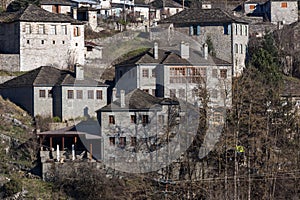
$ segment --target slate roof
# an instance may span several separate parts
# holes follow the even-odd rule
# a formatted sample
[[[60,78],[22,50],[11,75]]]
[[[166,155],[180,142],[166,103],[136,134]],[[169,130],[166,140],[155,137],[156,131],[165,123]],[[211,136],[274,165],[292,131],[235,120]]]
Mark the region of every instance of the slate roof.
[[[0,88],[9,88],[35,86],[47,86],[52,87],[56,85],[60,85],[65,86],[63,85],[85,86],[108,86],[104,84],[91,79],[79,80],[78,81],[75,77],[75,73],[65,70],[61,70],[53,67],[47,66],[43,66],[28,72],[20,76],[14,78],[8,81],[7,81],[0,85]]]
[[[138,55],[132,57],[124,61],[119,62],[115,67],[130,66],[141,64],[151,64],[180,65],[194,65],[192,66],[201,65],[230,65],[230,63],[215,57],[213,57],[209,55],[208,59],[204,59],[204,58],[200,52],[194,51],[190,49],[189,53],[190,57],[188,59],[184,59],[179,56],[180,52],[175,50],[170,51],[158,49],[158,59],[154,59],[153,50],[153,48],[150,49]]]
[[[196,24],[194,23],[201,24],[207,24],[226,23],[230,23],[234,22],[243,23],[248,23],[248,22],[244,20],[232,15],[225,11],[219,8],[209,9],[196,9],[190,8],[192,9],[186,9],[174,15],[160,21],[159,23],[163,23],[184,24]]]
[[[161,98],[155,97],[139,89],[136,89],[132,91],[125,95],[125,107],[121,107],[120,104],[120,99],[115,100],[115,101],[110,104],[103,107],[97,111],[95,112],[100,112],[121,111],[128,111],[135,110],[146,111],[154,109],[160,110],[162,105],[170,105],[168,104],[177,105],[180,103],[178,101],[172,100],[168,98]]]
[[[164,0],[165,2],[165,7],[176,8],[182,8],[182,5],[172,0]],[[155,8],[159,9],[163,8],[163,0],[156,0],[154,1],[153,1],[150,3],[148,4],[153,8]]]
[[[67,0],[41,0],[40,3],[42,5],[61,5],[68,6],[72,6],[73,4],[71,1]]]
[[[83,22],[81,22],[72,18],[71,17],[64,14],[58,14],[49,12],[35,5],[30,4],[26,9],[15,12],[5,12],[1,14],[0,15],[0,23],[10,23],[15,21],[36,22],[53,22],[62,23],[83,24]]]

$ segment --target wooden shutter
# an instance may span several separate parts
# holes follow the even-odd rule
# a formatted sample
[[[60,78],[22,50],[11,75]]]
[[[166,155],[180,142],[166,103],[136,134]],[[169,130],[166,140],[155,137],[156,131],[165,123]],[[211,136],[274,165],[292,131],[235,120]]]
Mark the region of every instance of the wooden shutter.
[[[189,30],[190,34],[191,35],[195,34],[193,32],[193,26],[190,26],[190,32]]]
[[[197,35],[200,35],[200,25],[198,25],[197,28]]]

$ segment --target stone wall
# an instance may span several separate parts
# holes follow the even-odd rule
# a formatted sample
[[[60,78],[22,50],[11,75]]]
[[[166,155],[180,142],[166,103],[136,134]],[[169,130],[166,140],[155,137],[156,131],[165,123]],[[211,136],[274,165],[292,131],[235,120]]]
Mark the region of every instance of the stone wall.
[[[0,84],[1,84],[16,77],[17,76],[0,76]]]
[[[11,71],[20,71],[19,54],[0,54],[0,70]]]

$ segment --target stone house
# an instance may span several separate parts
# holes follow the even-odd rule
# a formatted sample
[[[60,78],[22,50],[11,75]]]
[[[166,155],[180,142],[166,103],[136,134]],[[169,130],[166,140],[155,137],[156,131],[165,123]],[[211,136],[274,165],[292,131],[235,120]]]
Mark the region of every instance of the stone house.
[[[210,95],[210,105],[222,106],[226,105],[230,107],[231,103],[232,64],[212,56],[208,55],[207,44],[204,45],[204,52],[196,52],[190,49],[189,45],[183,42],[180,45],[180,50],[167,51],[159,49],[157,43],[155,43],[153,48],[118,64],[115,67],[115,72],[116,88],[125,90],[127,93],[137,88],[138,88],[154,96],[169,98],[176,97],[183,100],[186,100],[190,103],[195,104],[199,103],[197,92],[200,86],[203,85]]]
[[[107,88],[108,86],[97,81],[84,77],[83,67],[77,65],[74,73],[70,71],[62,70],[53,67],[43,66],[8,81],[0,85],[0,93],[3,98],[7,98],[24,109],[33,116],[39,115],[44,116],[50,116],[52,117],[57,116],[63,120],[74,119],[78,117],[90,117],[95,116],[95,111],[107,104]]]
[[[41,0],[40,3],[41,8],[48,11],[48,12],[64,14],[70,15],[72,12],[72,7],[74,6],[72,2],[67,0]]]
[[[130,155],[134,152],[149,152],[154,146],[151,147],[150,143],[155,144],[159,135],[161,136],[165,133],[165,129],[171,120],[176,120],[179,115],[180,109],[179,111],[178,101],[162,98],[155,97],[139,89],[136,89],[125,95],[125,90],[120,90],[120,96],[117,100],[115,95],[113,98],[115,100],[110,104],[101,108],[97,112],[98,119],[101,129],[101,136],[103,140],[103,146],[102,157],[105,162],[112,160],[120,163],[127,162],[132,162],[127,159],[133,159]],[[174,119],[170,118],[171,108]],[[128,153],[123,154],[124,150]]]
[[[1,44],[0,49],[0,54],[14,55],[19,64],[18,71],[27,71],[46,65],[50,65],[62,68],[67,68],[68,66],[72,66],[76,63],[83,65],[84,63],[84,54],[85,50],[84,43],[84,27],[83,23],[63,14],[52,13],[34,5],[29,5],[25,10],[14,12],[5,12],[0,15],[0,40]],[[6,65],[6,70],[11,70]]]
[[[213,9],[186,9],[179,13],[169,17],[158,23],[164,24],[168,24],[171,32],[177,32],[182,33],[200,44],[208,43],[207,44],[211,43],[208,50],[217,57],[230,63],[233,65],[232,74],[234,76],[239,76],[245,67],[246,54],[247,54],[249,35],[249,27],[248,22],[229,13],[219,8]]]
[[[151,15],[151,19],[153,19],[157,21],[173,15],[182,11],[183,10],[183,6],[180,4],[172,0],[155,0],[149,3]]]
[[[80,21],[86,22],[94,31],[97,27],[97,9],[91,6],[97,6],[96,2],[86,1],[88,2],[82,1],[76,1],[58,0],[52,1],[44,0],[39,4],[41,4],[41,8],[53,13],[60,13],[68,15]]]
[[[298,1],[296,0],[268,0],[263,6],[266,14],[271,23],[278,24],[278,23],[285,24],[290,24],[294,22],[298,21]]]
[[[277,25],[290,24],[294,22],[298,21],[298,1],[296,0],[269,0],[267,1],[258,0],[254,1],[246,1],[244,4],[244,13],[250,16],[258,16],[263,17],[265,21],[269,21],[274,24]]]

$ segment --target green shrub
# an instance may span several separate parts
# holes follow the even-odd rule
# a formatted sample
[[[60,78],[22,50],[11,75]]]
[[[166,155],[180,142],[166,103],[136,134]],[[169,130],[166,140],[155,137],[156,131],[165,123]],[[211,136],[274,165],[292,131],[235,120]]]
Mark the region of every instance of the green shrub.
[[[13,179],[3,185],[4,192],[4,196],[7,197],[9,197],[17,193],[22,191],[22,182],[19,180]]]
[[[56,116],[54,117],[53,118],[53,122],[61,122],[61,121],[60,117]]]

